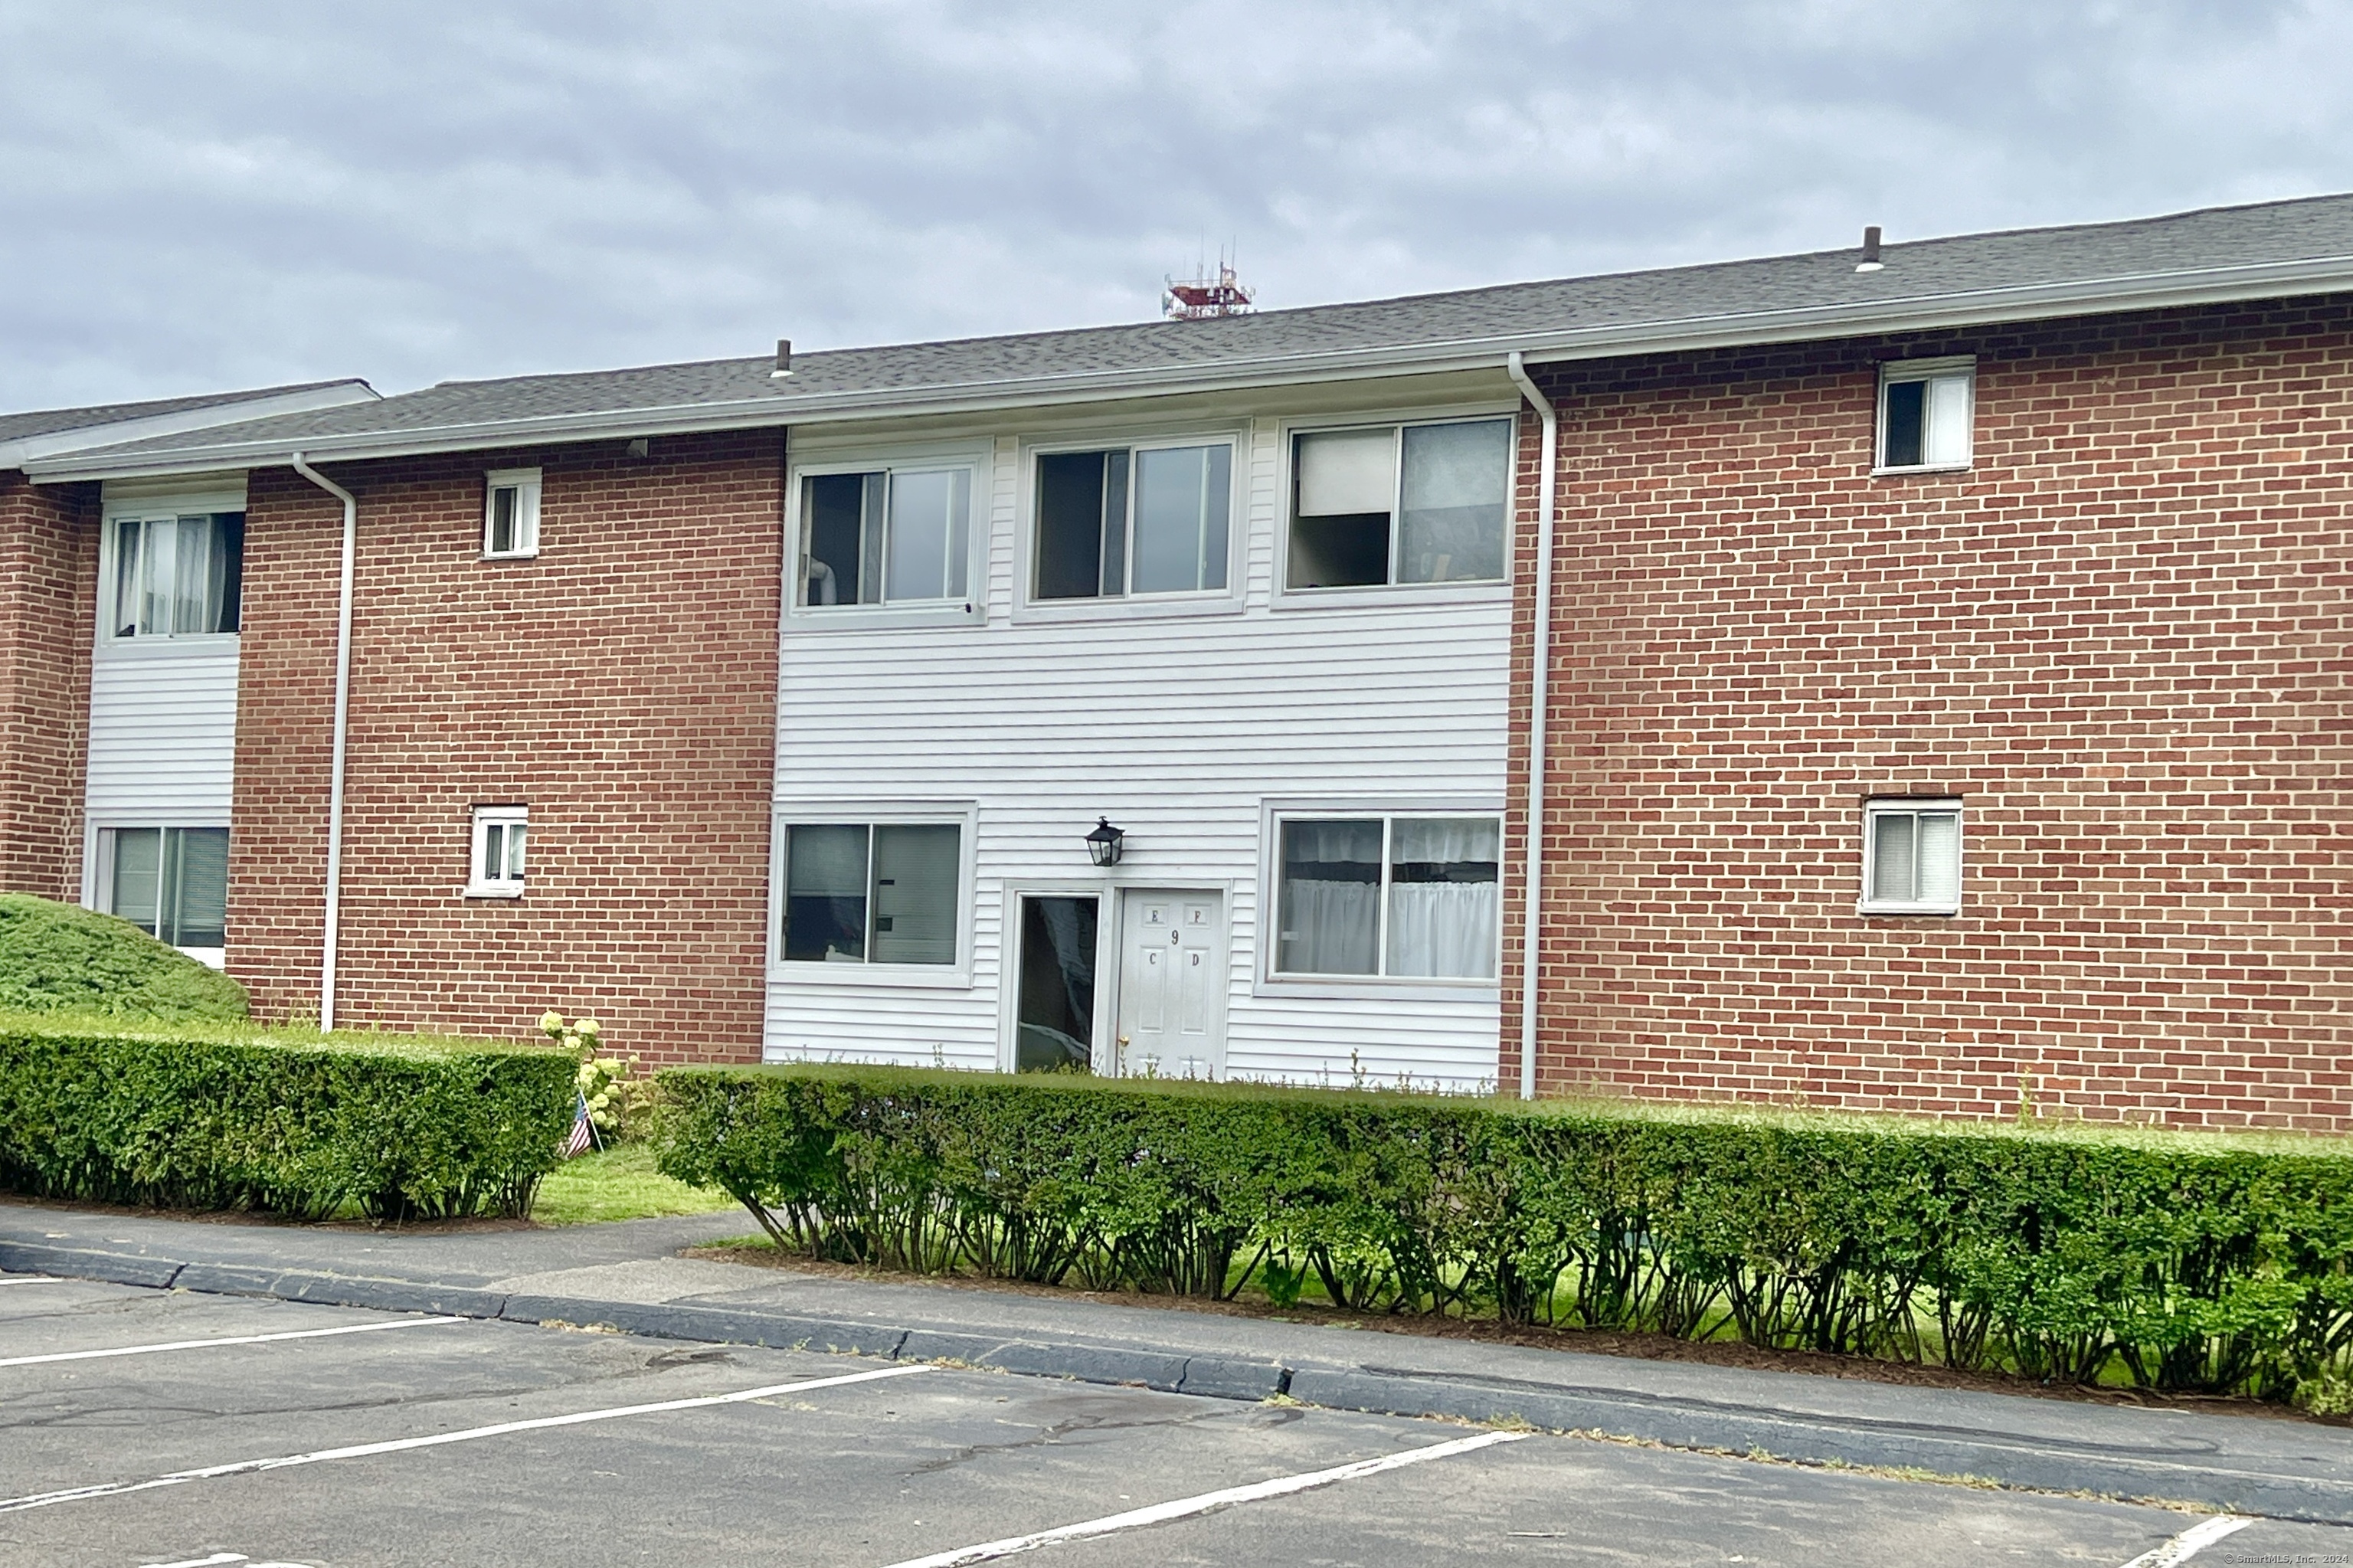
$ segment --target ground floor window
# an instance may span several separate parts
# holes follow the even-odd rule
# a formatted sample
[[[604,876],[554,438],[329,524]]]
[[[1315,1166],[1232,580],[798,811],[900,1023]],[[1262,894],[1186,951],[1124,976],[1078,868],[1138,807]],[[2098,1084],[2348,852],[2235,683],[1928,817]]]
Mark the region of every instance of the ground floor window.
[[[225,947],[228,830],[222,828],[147,828],[107,829],[101,847],[107,870],[102,889],[107,910],[177,948],[215,948]]]
[[[1873,799],[1866,803],[1862,911],[1869,913],[1955,914],[1958,911],[1961,889],[1961,802],[1957,800],[1900,797]]]
[[[1500,910],[1500,821],[1493,817],[1366,816],[1282,819],[1279,821],[1278,927],[1273,969],[1276,975],[1491,980],[1496,975]]]
[[[785,825],[785,889],[779,956],[787,962],[955,965],[958,958],[963,829],[959,824],[802,822]]]
[[[1092,1058],[1100,905],[1091,896],[1025,895],[1019,899],[1019,964],[1015,1066],[1019,1071],[1090,1071]]]

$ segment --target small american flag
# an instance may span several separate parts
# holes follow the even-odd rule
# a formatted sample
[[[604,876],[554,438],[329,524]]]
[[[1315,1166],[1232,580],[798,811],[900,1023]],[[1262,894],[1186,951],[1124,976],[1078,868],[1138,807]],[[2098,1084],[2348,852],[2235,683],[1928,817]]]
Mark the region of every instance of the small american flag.
[[[575,1091],[576,1117],[570,1134],[564,1147],[564,1157],[568,1159],[587,1152],[597,1141],[596,1130],[584,1096]]]

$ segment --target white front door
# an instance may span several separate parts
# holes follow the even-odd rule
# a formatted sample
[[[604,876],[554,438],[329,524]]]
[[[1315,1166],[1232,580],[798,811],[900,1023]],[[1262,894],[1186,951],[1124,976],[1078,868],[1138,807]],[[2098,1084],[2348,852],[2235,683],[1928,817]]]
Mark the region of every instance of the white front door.
[[[1128,890],[1122,895],[1123,933],[1116,1052],[1112,1070],[1123,1074],[1208,1078],[1223,1076],[1226,977],[1224,894],[1218,890]]]

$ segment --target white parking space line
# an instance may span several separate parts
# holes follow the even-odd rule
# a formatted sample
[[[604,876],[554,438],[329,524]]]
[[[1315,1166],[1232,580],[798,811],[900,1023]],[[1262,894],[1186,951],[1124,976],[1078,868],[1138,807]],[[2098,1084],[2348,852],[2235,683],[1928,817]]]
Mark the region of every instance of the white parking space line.
[[[1528,1433],[1493,1432],[1324,1470],[1231,1488],[1017,1537],[956,1549],[897,1563],[891,1568],[958,1568],[1068,1541],[1085,1539],[1209,1512],[1240,1504],[1301,1492],[1422,1462],[1453,1457],[1497,1444],[1520,1440]]]
[[[100,1484],[0,1500],[0,1514],[69,1502],[106,1498],[221,1478],[432,1447],[528,1431],[548,1429],[647,1414],[750,1402],[784,1394],[926,1372],[936,1369],[919,1364],[784,1383],[726,1393],[588,1411],[295,1455],[249,1460],[184,1471],[140,1481]]]
[[[52,1277],[26,1276],[0,1277],[0,1287],[66,1283],[61,1279]]]
[[[223,1552],[199,1559],[186,1560],[171,1563],[146,1563],[142,1568],[215,1568],[218,1565],[250,1562],[245,1554],[233,1552]]]
[[[2245,1528],[2255,1521],[2248,1518],[2222,1515],[2206,1520],[2125,1564],[2122,1568],[2175,1568],[2197,1556],[2204,1548]]]
[[[0,1368],[156,1353],[223,1346],[248,1345],[344,1335],[470,1321],[464,1318],[442,1316],[407,1319],[319,1329],[156,1343],[125,1347],[49,1353],[0,1359]]]

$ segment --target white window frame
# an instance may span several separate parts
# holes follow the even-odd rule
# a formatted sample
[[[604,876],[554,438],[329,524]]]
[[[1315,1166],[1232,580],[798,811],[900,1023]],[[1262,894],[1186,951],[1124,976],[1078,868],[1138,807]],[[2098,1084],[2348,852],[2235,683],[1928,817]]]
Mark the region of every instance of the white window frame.
[[[1974,462],[1976,362],[1975,356],[1947,356],[1883,362],[1879,368],[1879,382],[1876,393],[1873,456],[1874,474],[1901,474],[1967,471]],[[1886,461],[1889,388],[1894,385],[1957,379],[1964,384],[1963,451],[1958,460],[1891,466]],[[1928,440],[1927,420],[1932,392],[1924,391],[1923,453],[1925,457]]]
[[[488,471],[485,475],[485,498],[481,553],[483,560],[534,559],[539,553],[540,525],[543,488],[543,470],[536,468]],[[495,548],[493,533],[499,491],[511,488],[517,492],[514,547],[503,550]]]
[[[1368,596],[1386,603],[1457,603],[1482,599],[1508,599],[1514,580],[1518,514],[1518,467],[1523,411],[1515,403],[1410,409],[1285,419],[1279,428],[1276,471],[1274,555],[1271,572],[1271,603],[1278,609],[1302,609],[1316,605],[1359,603]],[[1393,580],[1401,537],[1402,455],[1403,430],[1408,427],[1491,422],[1501,418],[1512,421],[1512,446],[1506,482],[1503,577],[1456,583],[1402,583]],[[1397,431],[1398,457],[1389,535],[1388,582],[1295,589],[1288,586],[1291,532],[1294,522],[1296,450],[1300,436],[1393,428]]]
[[[1248,571],[1250,439],[1247,429],[1228,425],[1169,433],[1162,427],[1148,434],[1114,430],[1023,442],[1018,449],[1019,477],[1016,487],[1015,616],[1019,620],[1044,622],[1072,620],[1150,619],[1234,613],[1242,609]],[[1223,444],[1230,449],[1226,585],[1223,588],[1041,599],[1035,591],[1038,567],[1038,469],[1040,457],[1066,453],[1191,449]],[[1133,567],[1134,466],[1131,461],[1129,568]]]
[[[470,898],[519,898],[524,895],[527,887],[529,810],[527,804],[475,805],[471,812],[466,885],[461,890],[461,895]],[[519,877],[486,878],[483,868],[487,836],[491,828],[524,830],[525,875]]]
[[[1493,1005],[1500,999],[1504,928],[1509,915],[1507,847],[1504,841],[1505,804],[1497,797],[1415,798],[1407,800],[1356,799],[1271,800],[1261,803],[1257,927],[1260,951],[1251,964],[1253,996],[1326,999],[1419,1000]],[[1491,817],[1499,822],[1498,909],[1494,978],[1472,978],[1302,975],[1278,971],[1282,870],[1281,828],[1284,821],[1375,818],[1388,820]],[[1383,876],[1388,875],[1385,827]]]
[[[827,454],[788,465],[785,502],[784,629],[787,631],[818,631],[849,628],[982,626],[987,622],[989,541],[996,523],[995,447],[964,444],[865,449]],[[813,606],[803,603],[807,583],[804,514],[807,480],[829,475],[941,471],[959,468],[970,470],[965,599]]]
[[[134,520],[145,523],[200,514],[248,514],[248,494],[241,489],[109,495],[102,505],[95,624],[97,648],[112,654],[166,651],[233,650],[239,646],[240,632],[165,633],[122,637],[116,634],[119,583],[119,536],[121,522]]]
[[[231,824],[220,820],[166,818],[109,819],[90,823],[88,840],[87,860],[90,872],[85,878],[83,906],[103,913],[112,913],[116,834],[127,831],[228,831]],[[175,949],[215,969],[225,969],[226,948],[179,947]]]
[[[1965,892],[1967,826],[1963,800],[1957,797],[1931,796],[1882,796],[1868,798],[1864,803],[1862,882],[1858,905],[1860,914],[1957,916]],[[1879,819],[1887,816],[1924,813],[1950,814],[1956,821],[1954,879],[1955,895],[1951,900],[1881,900],[1874,897]]]
[[[766,948],[769,980],[804,984],[826,983],[869,989],[970,989],[973,982],[976,872],[977,807],[976,802],[890,802],[825,800],[776,802],[772,813]],[[786,896],[787,826],[810,824],[955,826],[960,830],[955,962],[944,965],[785,959],[782,956],[782,927]]]
[[[1003,889],[1000,918],[1001,948],[999,959],[997,1070],[1008,1073],[1017,1071],[1020,974],[1020,905],[1028,897],[1092,898],[1098,900],[1094,1018],[1095,1061],[1104,1060],[1101,1044],[1116,1033],[1115,993],[1120,954],[1115,885],[1106,880],[1043,877],[1007,878]]]

